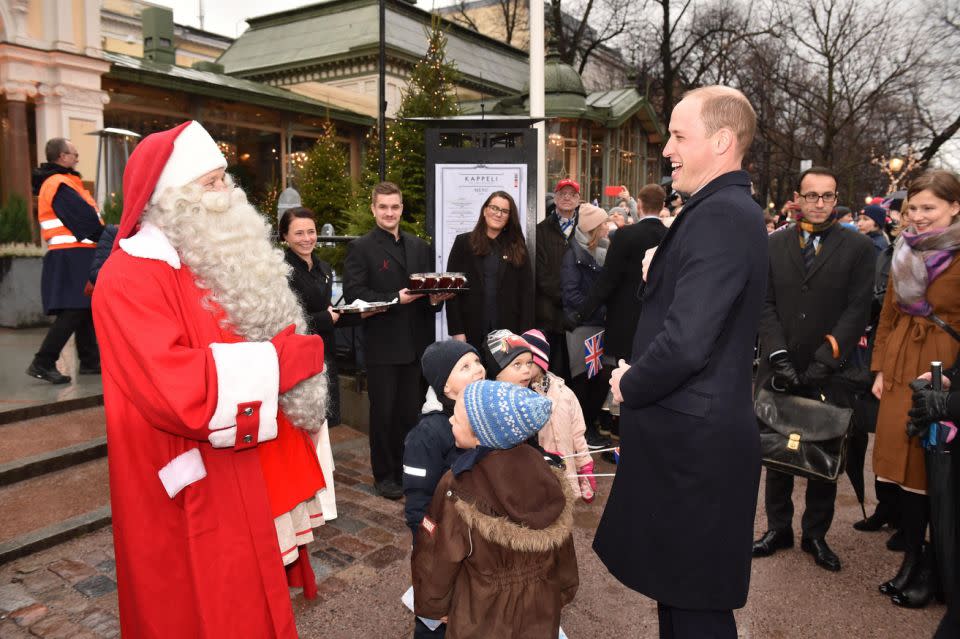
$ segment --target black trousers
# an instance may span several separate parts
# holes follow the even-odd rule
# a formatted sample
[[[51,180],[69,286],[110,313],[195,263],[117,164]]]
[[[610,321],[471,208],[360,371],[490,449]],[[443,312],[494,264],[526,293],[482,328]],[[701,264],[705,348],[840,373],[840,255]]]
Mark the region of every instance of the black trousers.
[[[605,365],[598,374],[589,380],[585,372],[569,381],[569,386],[576,396],[582,409],[585,423],[588,430],[596,431],[596,423],[602,411],[603,404],[610,390],[609,381],[612,370]]]
[[[569,384],[571,380],[570,376],[569,357],[565,332],[544,332],[550,347],[550,352],[549,371],[562,378]]]
[[[443,624],[437,627],[436,630],[432,631],[421,621],[419,617],[415,617],[414,639],[445,639],[446,624]]]
[[[76,334],[76,343],[81,366],[94,368],[100,366],[100,357],[93,324],[91,309],[65,309],[56,313],[56,318],[44,339],[39,350],[35,355],[34,361],[39,365],[45,368],[52,368],[55,364],[71,335]]]
[[[807,479],[805,506],[801,522],[802,534],[804,538],[823,538],[831,527],[837,490],[837,483]],[[794,509],[792,498],[794,476],[767,468],[765,491],[765,503],[769,530],[791,531]]]
[[[732,610],[690,610],[671,607],[658,602],[657,606],[659,625],[659,639],[736,639],[737,635],[736,623]]]
[[[369,441],[373,476],[376,482],[392,479],[400,483],[402,479],[402,453],[405,436],[418,420],[419,412],[424,400],[425,391],[422,386],[422,377],[419,363],[415,361],[408,364],[394,365],[367,365],[368,394],[370,407]]]
[[[327,376],[328,387],[327,416],[329,428],[341,424],[341,405],[338,366],[334,353],[330,353],[328,357],[325,356],[324,365]]]
[[[955,639],[960,636],[960,613],[953,607],[948,604],[948,608],[937,629],[933,639]]]

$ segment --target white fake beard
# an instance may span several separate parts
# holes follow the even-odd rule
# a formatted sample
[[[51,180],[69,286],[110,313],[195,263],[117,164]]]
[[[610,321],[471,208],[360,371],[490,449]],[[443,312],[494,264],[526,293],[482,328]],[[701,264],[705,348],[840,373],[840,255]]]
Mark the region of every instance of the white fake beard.
[[[145,212],[143,219],[157,226],[166,236],[196,277],[198,286],[209,291],[208,299],[224,310],[226,317],[223,326],[248,341],[266,341],[291,324],[295,324],[298,334],[307,334],[307,325],[301,305],[287,282],[291,268],[286,262],[282,251],[270,243],[270,227],[248,202],[244,192],[228,179],[229,190],[221,192],[204,191],[195,183],[178,189],[169,189]],[[280,397],[281,409],[294,425],[311,432],[318,430],[324,422],[327,403],[327,374],[323,372],[302,382]]]

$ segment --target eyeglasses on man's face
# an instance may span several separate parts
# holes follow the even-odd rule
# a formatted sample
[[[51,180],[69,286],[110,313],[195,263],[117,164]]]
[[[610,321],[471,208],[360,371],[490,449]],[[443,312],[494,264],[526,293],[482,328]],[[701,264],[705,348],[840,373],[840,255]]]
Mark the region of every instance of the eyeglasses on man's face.
[[[821,198],[825,204],[830,204],[836,202],[838,198],[838,194],[833,192],[828,192],[821,194],[814,192],[810,192],[801,195],[807,203],[817,203]]]
[[[486,208],[493,214],[497,216],[509,216],[510,212],[510,208],[502,208],[498,206],[492,204],[488,204]]]

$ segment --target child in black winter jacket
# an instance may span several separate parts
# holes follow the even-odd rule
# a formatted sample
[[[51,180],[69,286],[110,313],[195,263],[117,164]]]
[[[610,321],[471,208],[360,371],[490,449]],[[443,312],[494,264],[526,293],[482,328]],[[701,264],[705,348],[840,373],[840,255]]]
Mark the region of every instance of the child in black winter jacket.
[[[436,486],[462,452],[455,444],[451,421],[456,400],[470,383],[484,378],[485,370],[475,349],[467,343],[454,340],[447,340],[431,344],[422,355],[421,364],[424,376],[430,385],[419,423],[407,434],[403,456],[403,490],[405,498],[405,519],[413,534],[413,540],[433,497]],[[430,630],[419,617],[415,619],[414,638],[444,639],[445,624]]]
[[[403,458],[403,490],[405,498],[405,519],[414,536],[432,499],[436,486],[461,452],[455,445],[450,419],[457,398],[468,384],[484,378],[485,370],[475,349],[467,343],[454,340],[433,343],[425,351],[421,361],[424,376],[430,385],[419,422],[406,436]]]

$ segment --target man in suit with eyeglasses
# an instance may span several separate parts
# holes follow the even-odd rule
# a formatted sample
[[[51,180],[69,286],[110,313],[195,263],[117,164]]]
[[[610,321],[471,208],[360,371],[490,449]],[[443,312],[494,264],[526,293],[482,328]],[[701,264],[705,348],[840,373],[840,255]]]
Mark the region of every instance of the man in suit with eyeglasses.
[[[761,317],[759,331],[762,356],[756,387],[825,398],[833,403],[844,405],[846,395],[835,377],[843,362],[855,348],[869,321],[875,262],[873,244],[868,238],[837,223],[837,177],[828,167],[811,167],[801,174],[793,202],[800,210],[797,223],[783,227],[770,235],[768,292]],[[801,542],[802,549],[813,557],[817,565],[829,571],[840,571],[841,561],[824,540],[832,522],[837,483],[810,479],[807,483]],[[753,544],[753,557],[764,557],[794,545],[792,526],[794,476],[767,468],[765,497],[768,531]]]

